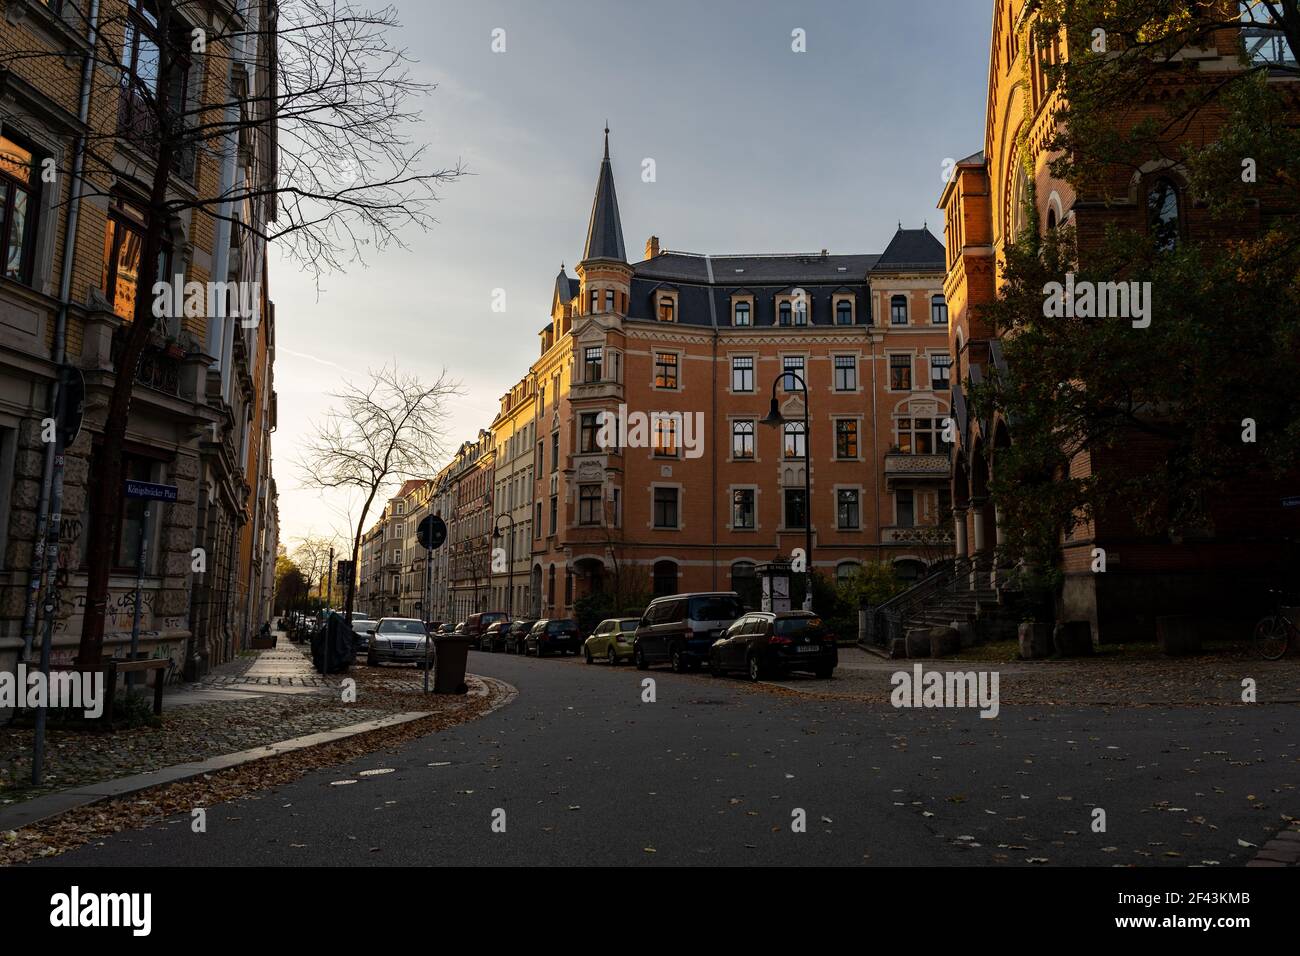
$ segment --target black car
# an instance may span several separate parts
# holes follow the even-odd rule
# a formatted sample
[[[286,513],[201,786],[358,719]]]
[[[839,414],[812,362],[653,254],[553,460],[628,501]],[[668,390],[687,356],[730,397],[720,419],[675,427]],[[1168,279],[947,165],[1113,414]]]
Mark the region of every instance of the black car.
[[[479,651],[505,651],[505,637],[506,629],[510,626],[508,621],[497,621],[488,625],[479,639],[478,647]]]
[[[536,619],[519,619],[509,623],[504,635],[503,642],[505,653],[526,654],[526,638],[532,627],[536,623]]]
[[[577,654],[581,646],[582,642],[576,622],[571,619],[543,619],[537,621],[530,630],[526,638],[525,653],[531,651],[539,657],[554,652]]]
[[[709,649],[709,672],[718,677],[729,671],[744,671],[752,682],[796,671],[810,672],[820,679],[830,679],[838,662],[836,639],[819,616],[807,611],[751,612],[736,620]]]
[[[643,670],[656,663],[669,663],[674,672],[682,673],[706,662],[712,645],[730,625],[746,612],[736,592],[701,592],[666,596],[654,599],[647,608],[635,632],[633,643],[633,658],[637,668]]]

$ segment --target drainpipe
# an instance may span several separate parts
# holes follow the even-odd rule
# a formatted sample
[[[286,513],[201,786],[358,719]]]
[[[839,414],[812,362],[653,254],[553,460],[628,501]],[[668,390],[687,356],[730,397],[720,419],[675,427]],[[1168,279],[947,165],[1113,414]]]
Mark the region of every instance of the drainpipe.
[[[56,470],[56,442],[45,442],[41,487],[37,510],[38,520],[22,630],[23,646],[22,659],[30,661],[35,631],[38,596],[44,582],[43,565],[49,565],[48,572],[51,576],[56,569],[61,513],[63,469],[61,459]],[[74,139],[70,189],[65,225],[58,302],[51,357],[57,376],[48,388],[50,416],[55,415],[60,397],[60,388],[57,370],[66,360],[66,334],[76,236],[78,227],[84,163],[84,133],[79,131]],[[91,0],[87,21],[87,39],[89,51],[83,62],[79,95],[78,116],[79,125],[84,128],[88,121],[100,0]],[[52,540],[46,541],[47,533]]]
[[[714,276],[710,257],[706,254],[705,261],[709,284],[709,301],[712,330],[711,393],[711,414],[715,416],[713,432],[715,439],[718,433],[716,417],[717,413],[717,354],[719,337],[715,298]],[[711,546],[712,590],[718,590],[718,512],[717,447],[719,442],[714,440],[710,454],[711,486],[716,492],[710,496],[711,504]]]

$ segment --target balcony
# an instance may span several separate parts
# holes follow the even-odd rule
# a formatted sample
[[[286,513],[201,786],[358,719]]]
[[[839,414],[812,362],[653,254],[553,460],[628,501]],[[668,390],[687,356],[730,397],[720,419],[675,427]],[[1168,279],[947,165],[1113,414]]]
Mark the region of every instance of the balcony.
[[[947,480],[950,476],[950,457],[946,454],[915,454],[889,453],[885,459],[885,473],[887,480],[898,478]]]
[[[167,347],[149,344],[142,351],[135,372],[135,383],[173,396],[179,396],[184,349],[176,346]],[[130,332],[130,325],[121,325],[113,334],[111,349],[113,367],[118,367],[126,347],[126,339]]]
[[[624,388],[621,383],[610,380],[600,380],[596,381],[570,384],[569,401],[593,400],[597,399],[622,400],[624,393]]]
[[[954,531],[951,526],[922,525],[903,527],[881,527],[881,544],[908,545],[923,549],[936,548],[946,552],[954,540]]]

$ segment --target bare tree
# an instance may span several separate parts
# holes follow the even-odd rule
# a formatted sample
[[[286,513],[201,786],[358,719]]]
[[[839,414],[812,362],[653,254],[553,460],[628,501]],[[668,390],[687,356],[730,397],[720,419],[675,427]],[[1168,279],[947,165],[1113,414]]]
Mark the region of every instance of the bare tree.
[[[424,384],[416,375],[400,372],[395,366],[369,372],[369,381],[362,386],[347,383],[342,391],[330,394],[341,406],[330,410],[307,441],[299,461],[303,483],[310,487],[359,491],[364,501],[351,534],[351,561],[355,570],[366,519],[380,489],[400,480],[432,473],[434,462],[444,454],[445,400],[461,393],[457,384],[447,381],[445,371],[431,384]],[[345,611],[350,621],[353,607],[356,573],[347,582]]]
[[[97,196],[119,201],[127,189],[144,220],[134,257],[134,290],[116,298],[129,321],[107,410],[90,508],[87,556],[87,601],[79,653],[81,667],[97,668],[102,650],[116,506],[123,479],[122,459],[136,371],[157,323],[153,307],[161,257],[184,217],[229,223],[236,236],[275,244],[314,276],[363,260],[366,253],[402,244],[402,230],[430,228],[437,187],[462,175],[460,165],[426,171],[424,146],[414,144],[406,131],[419,117],[409,103],[431,87],[411,79],[408,56],[390,40],[400,27],[391,4],[373,12],[342,0],[242,0],[228,5],[202,0],[122,0],[118,2],[64,4],[61,15],[71,28],[49,43],[25,31],[6,30],[0,44],[0,73],[30,64],[33,72],[63,73],[64,63],[82,62],[93,109],[75,137],[69,196],[81,202]],[[195,174],[201,159],[229,164],[231,156],[245,174],[233,178]]]
[[[333,536],[319,535],[311,531],[299,539],[292,552],[292,557],[303,575],[309,597],[314,586],[320,588],[324,594],[322,585],[326,575],[330,573],[330,555],[343,553],[343,541]]]

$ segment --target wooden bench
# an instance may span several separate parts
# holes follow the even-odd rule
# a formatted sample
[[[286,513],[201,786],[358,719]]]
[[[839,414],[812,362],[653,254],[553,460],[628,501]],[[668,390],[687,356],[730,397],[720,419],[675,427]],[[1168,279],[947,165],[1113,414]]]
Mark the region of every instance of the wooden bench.
[[[110,659],[106,664],[107,699],[104,706],[103,719],[110,727],[113,720],[117,675],[143,672],[154,671],[154,715],[162,715],[162,701],[166,675],[171,666],[171,661],[167,658],[128,660]]]

